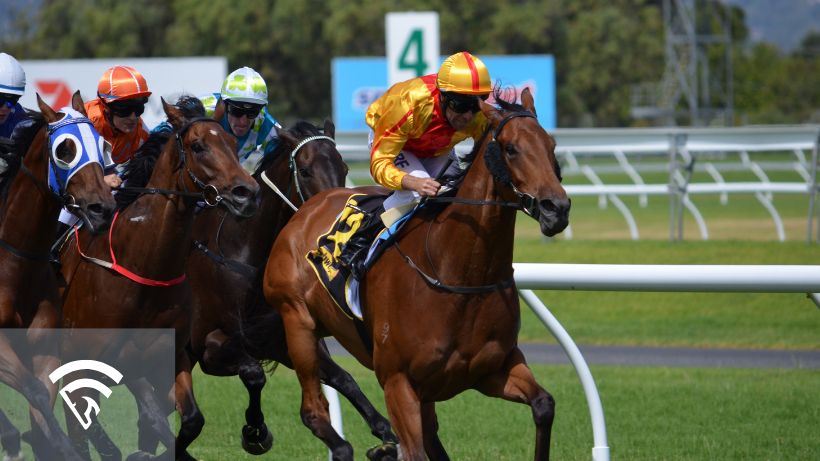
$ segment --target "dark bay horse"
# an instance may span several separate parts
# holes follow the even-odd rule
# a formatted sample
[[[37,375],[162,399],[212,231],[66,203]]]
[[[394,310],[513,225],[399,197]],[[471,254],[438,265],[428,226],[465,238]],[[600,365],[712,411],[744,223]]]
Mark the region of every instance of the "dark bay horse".
[[[144,188],[125,189],[143,193],[116,216],[107,235],[92,238],[85,232],[79,232],[74,243],[64,247],[63,272],[68,285],[64,292],[64,328],[173,328],[175,332],[175,379],[173,395],[182,420],[176,443],[175,459],[193,459],[185,449],[200,431],[204,421],[194,398],[186,347],[190,333],[190,287],[184,279],[187,258],[193,243],[192,233],[196,207],[221,205],[236,216],[249,217],[257,210],[255,198],[259,188],[251,176],[242,169],[236,155],[236,141],[213,119],[203,117],[187,118],[180,108],[162,102],[173,131],[155,156],[142,151],[128,167],[126,184],[132,187],[136,172],[143,171],[151,176]],[[157,415],[146,411],[145,403],[159,390],[141,382],[125,382],[137,399],[140,416],[140,429],[162,427],[163,421],[156,420]],[[107,345],[95,343],[66,352],[66,356],[102,357]],[[116,263],[119,268],[94,264],[89,258]],[[160,434],[161,442],[167,447],[174,441]],[[139,362],[142,356],[137,352],[126,362]],[[155,387],[160,385],[150,376],[142,376]],[[160,457],[169,460],[175,454],[165,451]],[[154,459],[146,453],[139,453],[137,459]],[[157,446],[139,447],[152,452]],[[110,459],[118,459],[119,453],[114,453]],[[87,443],[81,448],[87,453]]]
[[[219,209],[210,209],[198,216],[194,231],[196,249],[189,258],[187,270],[192,290],[193,320],[191,338],[192,365],[198,361],[204,373],[221,376],[239,376],[248,391],[249,403],[246,412],[246,424],[242,430],[242,445],[245,450],[256,455],[267,452],[272,444],[272,436],[265,424],[261,406],[261,392],[267,378],[259,360],[272,360],[293,368],[287,350],[281,317],[269,309],[262,295],[261,282],[264,266],[275,238],[299,206],[320,191],[344,185],[348,167],[335,147],[333,123],[326,121],[323,132],[308,122],[299,122],[291,128],[279,131],[280,143],[274,152],[263,159],[253,176],[261,186],[259,211],[250,219],[238,220]],[[336,365],[322,348],[320,372],[324,381],[344,394],[364,416],[374,434],[384,442],[395,445],[397,441],[386,419],[375,410],[348,373]],[[380,452],[371,449],[371,457]]]
[[[81,95],[77,92],[72,96],[72,110],[56,112],[37,96],[38,105],[42,113],[15,133],[15,150],[5,157],[10,169],[3,174],[0,226],[0,328],[14,328],[27,329],[25,349],[31,353],[19,357],[5,335],[0,334],[0,380],[25,396],[32,408],[33,422],[32,442],[36,455],[42,459],[79,459],[68,439],[57,424],[51,410],[56,390],[46,376],[59,365],[58,343],[51,333],[60,323],[60,301],[57,289],[57,280],[49,262],[49,252],[57,227],[57,217],[62,206],[67,205],[69,210],[81,217],[89,228],[96,232],[103,229],[112,216],[115,205],[111,191],[104,181],[99,136],[86,115]],[[8,425],[6,416],[0,416],[3,447],[12,458],[19,449],[19,433]],[[51,446],[52,453],[40,453],[39,448]]]
[[[336,459],[352,459],[352,448],[336,434],[329,422],[328,407],[319,387],[317,339],[332,333],[362,364],[373,369],[384,391],[389,417],[399,437],[405,460],[449,460],[439,438],[435,402],[446,400],[468,389],[530,406],[536,427],[535,460],[548,460],[554,399],[537,384],[517,344],[520,318],[519,301],[513,277],[512,256],[516,210],[520,209],[539,221],[543,234],[553,236],[567,227],[570,203],[560,181],[560,170],[554,154],[555,141],[537,122],[529,89],[521,93],[522,106],[504,101],[496,91],[498,109],[481,101],[481,110],[491,124],[471,154],[473,160],[456,195],[446,207],[432,198],[401,228],[395,240],[366,274],[361,293],[365,335],[360,335],[355,323],[338,309],[319,282],[305,255],[315,248],[318,237],[328,231],[354,189],[336,189],[320,194],[305,204],[290,221],[275,242],[267,264],[263,286],[265,297],[283,316],[288,346],[303,391],[301,411],[302,421],[330,447]]]

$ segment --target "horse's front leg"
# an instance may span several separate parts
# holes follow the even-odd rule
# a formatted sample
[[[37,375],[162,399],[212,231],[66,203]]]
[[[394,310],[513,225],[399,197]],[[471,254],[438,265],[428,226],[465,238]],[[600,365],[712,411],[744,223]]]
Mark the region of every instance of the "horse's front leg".
[[[378,412],[349,373],[332,360],[324,340],[320,340],[320,346],[317,350],[320,362],[320,372],[322,381],[338,391],[347,398],[365,420],[370,428],[373,435],[381,440],[382,444],[368,449],[367,456],[369,460],[377,460],[396,459],[398,439],[393,432],[388,420]]]
[[[266,376],[259,362],[246,354],[242,350],[235,346],[236,342],[231,340],[222,330],[214,330],[207,335],[205,341],[205,347],[200,364],[203,371],[211,375],[222,376],[229,376],[238,375],[245,386],[248,393],[249,401],[245,414],[246,423],[242,430],[242,448],[250,454],[260,455],[269,451],[273,443],[273,438],[264,421],[264,415],[261,408],[261,394],[266,382]]]
[[[302,400],[300,413],[303,424],[310,429],[315,436],[324,442],[331,451],[333,461],[350,461],[354,459],[352,446],[337,433],[331,424],[327,401],[321,391],[320,372],[320,363],[318,355],[318,339],[315,333],[315,324],[313,320],[304,308],[301,312],[295,307],[284,304],[280,309],[284,321],[288,348],[302,391]]]
[[[187,451],[188,446],[198,437],[205,423],[204,418],[195,400],[191,373],[191,362],[184,348],[180,348],[176,353],[177,368],[174,388],[176,407],[180,415],[180,428],[175,445],[176,460],[191,461],[196,461]]]
[[[502,370],[483,379],[475,388],[481,392],[489,396],[502,398],[506,400],[527,404],[531,407],[536,428],[535,461],[544,461],[549,459],[550,442],[552,426],[555,412],[555,402],[552,396],[537,383],[531,371],[527,365],[522,352],[516,347],[508,357]]]
[[[435,403],[431,402],[422,404],[422,425],[425,451],[431,461],[449,461],[450,459],[444,448],[438,435],[438,430],[439,426],[435,409]]]
[[[422,423],[421,404],[417,393],[404,373],[394,373],[386,377],[383,381],[384,396],[389,416],[398,435],[401,447],[402,459],[406,461],[426,461]]]

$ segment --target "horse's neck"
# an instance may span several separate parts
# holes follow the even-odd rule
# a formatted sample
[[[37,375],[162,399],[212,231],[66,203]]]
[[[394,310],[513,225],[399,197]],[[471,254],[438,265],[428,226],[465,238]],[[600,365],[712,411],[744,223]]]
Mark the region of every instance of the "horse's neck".
[[[429,250],[444,260],[441,265],[449,267],[469,278],[476,284],[497,282],[499,278],[508,276],[512,266],[514,233],[516,213],[515,209],[492,204],[475,205],[469,204],[454,204],[447,207],[432,225],[431,238],[439,239],[441,243],[435,246],[441,251]],[[501,202],[505,201],[497,193],[496,185],[480,157],[476,164],[472,165],[459,190],[457,197],[470,200],[493,202]]]
[[[2,206],[2,214],[0,218],[0,238],[18,248],[32,252],[40,252],[45,251],[52,245],[57,226],[57,219],[59,208],[57,203],[46,189],[47,179],[39,176],[47,176],[48,166],[44,161],[45,155],[40,151],[42,147],[36,139],[35,144],[24,160],[24,164],[12,180]],[[26,168],[36,177],[39,185],[21,169]]]
[[[174,195],[144,194],[120,213],[114,226],[113,239],[113,248],[118,261],[124,265],[130,265],[137,269],[156,268],[172,277],[178,276],[184,268],[184,264],[192,244],[192,230],[194,218],[195,204],[193,199]],[[186,169],[177,165],[176,145],[170,140],[159,157],[146,187],[169,190],[184,191]],[[150,269],[145,274],[156,276]]]

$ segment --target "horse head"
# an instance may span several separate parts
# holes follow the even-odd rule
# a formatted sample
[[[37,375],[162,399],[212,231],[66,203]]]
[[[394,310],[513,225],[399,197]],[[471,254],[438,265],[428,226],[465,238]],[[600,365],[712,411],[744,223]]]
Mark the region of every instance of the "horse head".
[[[248,217],[254,214],[257,208],[255,197],[259,188],[251,176],[241,167],[236,154],[236,140],[230,135],[213,118],[199,117],[188,119],[178,107],[167,103],[163,98],[162,104],[169,122],[174,128],[179,159],[178,166],[186,172],[182,174],[185,189],[190,190],[201,191],[206,204],[213,206],[219,204],[223,205],[233,214],[240,217]]]
[[[280,143],[278,156],[284,153],[288,158],[289,189],[294,189],[298,198],[302,203],[319,192],[334,187],[343,187],[348,170],[347,166],[336,148],[335,139],[335,127],[331,121],[325,120],[323,132],[309,122],[299,122],[291,128],[279,131]],[[276,173],[271,171],[266,173],[269,177]],[[268,170],[272,170],[276,167],[271,165]]]
[[[48,139],[46,155],[48,159],[48,175],[46,181],[51,191],[60,198],[67,209],[82,219],[93,233],[99,232],[108,225],[116,205],[109,186],[104,182],[103,163],[106,153],[106,149],[110,150],[110,146],[98,133],[88,118],[79,90],[72,96],[72,106],[63,108],[57,113],[37,95],[37,103],[48,126]]]
[[[533,97],[527,87],[521,94],[521,106],[504,101],[496,94],[496,101],[500,106],[500,110],[480,100],[481,110],[490,122],[491,139],[485,148],[484,159],[487,167],[499,186],[498,191],[502,198],[518,202],[524,212],[538,221],[543,234],[549,236],[556,235],[565,229],[569,222],[570,201],[561,183],[560,167],[555,156],[555,141],[539,124],[536,118]]]

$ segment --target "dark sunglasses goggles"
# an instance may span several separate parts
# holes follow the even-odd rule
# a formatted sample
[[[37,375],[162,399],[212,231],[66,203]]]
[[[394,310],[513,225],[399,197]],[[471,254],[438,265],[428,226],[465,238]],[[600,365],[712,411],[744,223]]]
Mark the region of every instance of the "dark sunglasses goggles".
[[[241,106],[234,103],[226,102],[226,109],[227,113],[235,117],[240,118],[243,116],[247,117],[249,119],[254,119],[258,116],[262,109],[262,106],[256,105],[247,104]]]
[[[20,95],[15,95],[2,93],[0,96],[0,106],[5,106],[9,108],[13,108],[16,105],[20,98]]]
[[[486,100],[489,95],[466,95],[455,93],[446,93],[442,92],[442,99],[445,107],[450,109],[457,113],[461,114],[469,112],[476,113],[480,110],[478,99]]]
[[[136,114],[136,116],[140,116],[144,113],[146,101],[142,100],[128,100],[124,101],[120,101],[109,103],[108,108],[113,115],[120,117],[127,117],[132,114]]]

